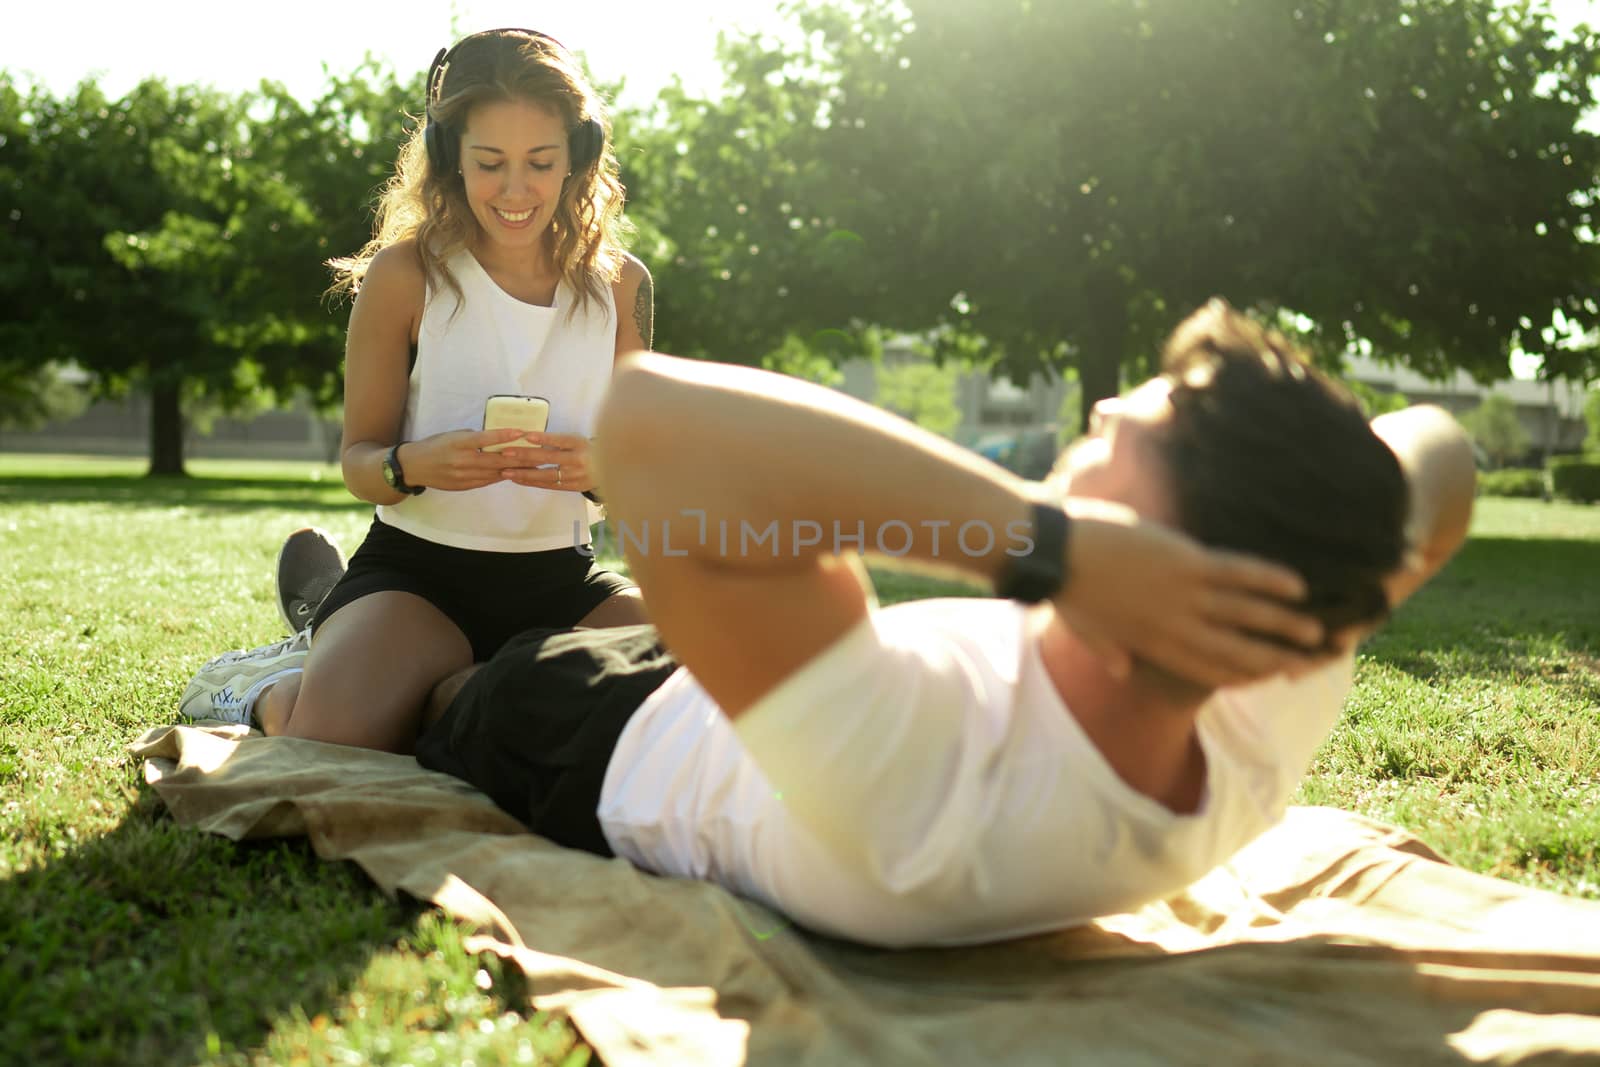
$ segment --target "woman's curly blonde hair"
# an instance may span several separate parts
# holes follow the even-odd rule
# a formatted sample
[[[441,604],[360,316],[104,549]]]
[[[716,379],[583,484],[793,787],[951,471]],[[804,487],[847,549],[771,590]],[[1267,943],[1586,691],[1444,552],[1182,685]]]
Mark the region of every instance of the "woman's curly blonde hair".
[[[438,79],[431,79],[429,109],[401,148],[394,173],[383,188],[372,239],[354,256],[328,261],[336,277],[330,292],[354,295],[378,251],[411,237],[430,290],[445,285],[460,303],[463,289],[447,267],[447,260],[465,247],[477,228],[459,172],[435,173],[425,142],[428,121],[440,125],[434,133],[459,138],[472,108],[485,102],[523,100],[551,108],[569,132],[593,118],[606,130],[601,152],[566,180],[550,226],[555,267],[578,297],[569,315],[592,299],[603,300],[606,288],[620,276],[625,253],[622,239],[630,229],[623,215],[624,191],[610,140],[610,124],[601,102],[571,55],[553,40],[521,30],[495,30],[464,39],[451,53]]]

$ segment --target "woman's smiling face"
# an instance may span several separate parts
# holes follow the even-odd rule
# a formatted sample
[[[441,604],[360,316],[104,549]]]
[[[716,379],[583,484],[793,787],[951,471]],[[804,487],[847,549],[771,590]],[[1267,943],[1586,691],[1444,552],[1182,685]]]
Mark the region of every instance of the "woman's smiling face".
[[[568,134],[559,112],[529,100],[503,100],[481,103],[470,111],[461,138],[461,169],[467,200],[485,239],[508,249],[533,248],[548,230],[570,168]]]

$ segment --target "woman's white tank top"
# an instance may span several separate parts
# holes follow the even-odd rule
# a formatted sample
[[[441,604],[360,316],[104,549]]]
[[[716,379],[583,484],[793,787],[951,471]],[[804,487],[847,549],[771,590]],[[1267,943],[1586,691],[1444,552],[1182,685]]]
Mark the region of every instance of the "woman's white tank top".
[[[523,303],[502,290],[470,252],[463,250],[449,260],[449,268],[463,289],[459,305],[447,287],[430,292],[424,310],[400,439],[417,440],[448,430],[481,430],[486,398],[497,393],[541,396],[550,403],[548,430],[592,436],[598,407],[613,372],[617,323],[613,291],[606,285],[602,298],[568,316],[576,295],[564,281],[558,287],[553,308]],[[578,492],[532,488],[504,482],[473,490],[451,491],[433,488],[393,505],[379,505],[376,512],[384,523],[433,542],[482,551],[527,552],[587,545],[598,511]]]

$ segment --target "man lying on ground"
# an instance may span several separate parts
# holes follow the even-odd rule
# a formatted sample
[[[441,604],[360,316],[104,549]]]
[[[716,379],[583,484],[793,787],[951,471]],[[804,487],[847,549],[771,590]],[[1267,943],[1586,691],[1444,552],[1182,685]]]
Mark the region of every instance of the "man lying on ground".
[[[1216,301],[1183,323],[1166,346],[1163,375],[1097,408],[1089,436],[1067,451],[1045,483],[1027,483],[909,424],[839,394],[750,369],[639,354],[616,376],[598,426],[599,482],[655,628],[526,633],[468,678],[417,743],[420,762],[472,781],[539,834],[664,875],[713,880],[822,932],[886,946],[978,942],[1041,932],[1136,907],[1189,884],[1276,821],[1340,710],[1352,676],[1354,640],[1437,571],[1466,537],[1475,477],[1467,438],[1444,411],[1418,407],[1367,422],[1353,402],[1272,334]],[[1002,599],[939,599],[878,608],[855,552],[861,550],[991,583]]]

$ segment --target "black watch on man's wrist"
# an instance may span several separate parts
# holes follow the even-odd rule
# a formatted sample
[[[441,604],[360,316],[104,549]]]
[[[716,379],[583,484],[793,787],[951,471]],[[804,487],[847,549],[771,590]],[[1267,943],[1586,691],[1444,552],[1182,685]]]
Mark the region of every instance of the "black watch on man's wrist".
[[[425,491],[425,486],[412,486],[406,482],[403,469],[398,458],[398,450],[401,444],[395,444],[384,457],[382,463],[382,472],[385,483],[392,489],[407,495],[416,495]]]
[[[1066,560],[1071,521],[1060,504],[1035,503],[1032,508],[1031,521],[1032,550],[1025,555],[1008,555],[995,585],[997,596],[1029,603],[1036,603],[1051,598],[1063,588],[1068,578]]]

